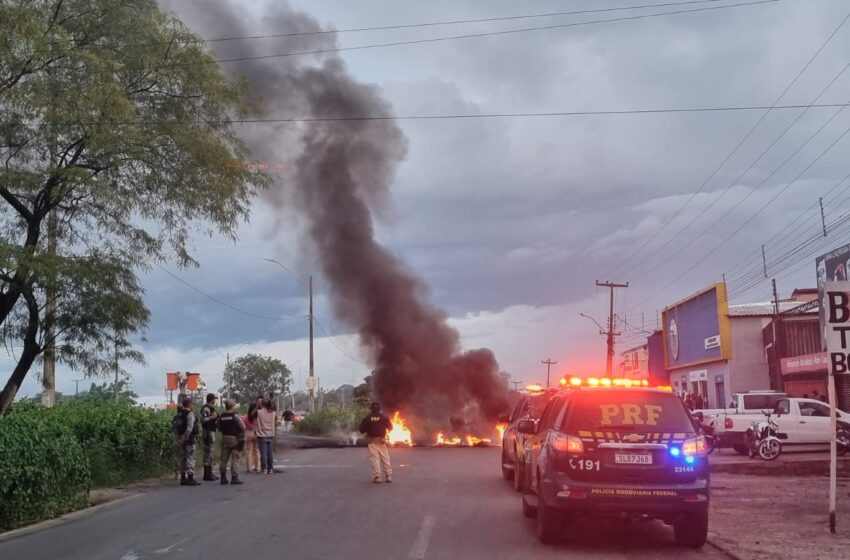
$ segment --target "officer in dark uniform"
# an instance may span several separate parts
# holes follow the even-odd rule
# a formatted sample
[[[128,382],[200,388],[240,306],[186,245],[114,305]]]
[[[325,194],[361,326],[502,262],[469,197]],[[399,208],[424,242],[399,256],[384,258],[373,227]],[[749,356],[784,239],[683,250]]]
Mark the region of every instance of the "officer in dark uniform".
[[[392,430],[392,424],[388,417],[381,412],[380,403],[372,402],[370,408],[370,413],[362,419],[359,428],[359,432],[367,434],[368,448],[374,483],[380,483],[382,472],[387,483],[392,483],[392,472],[387,443],[387,433]]]
[[[183,397],[182,406],[174,417],[173,424],[177,446],[180,451],[180,485],[196,486],[201,484],[194,477],[195,455],[195,445],[199,429],[198,421],[192,408],[193,404],[191,397]]]
[[[213,481],[218,480],[213,471],[213,451],[215,440],[215,434],[217,427],[218,413],[215,408],[217,398],[215,394],[209,393],[206,397],[206,401],[201,410],[201,423],[203,430],[203,437],[204,451],[203,462],[204,472],[203,481]]]
[[[222,435],[221,444],[220,469],[221,485],[228,484],[227,473],[228,462],[230,462],[231,479],[230,484],[235,485],[243,484],[238,475],[238,467],[240,460],[240,454],[244,447],[246,428],[242,418],[235,411],[235,404],[231,401],[225,401],[225,412],[221,414],[217,422],[218,428]]]

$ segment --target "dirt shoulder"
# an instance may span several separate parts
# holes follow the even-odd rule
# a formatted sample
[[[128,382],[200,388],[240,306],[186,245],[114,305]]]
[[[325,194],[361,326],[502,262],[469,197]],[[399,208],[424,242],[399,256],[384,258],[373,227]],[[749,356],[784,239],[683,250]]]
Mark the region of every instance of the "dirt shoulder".
[[[838,477],[838,530],[834,536],[828,532],[828,476],[760,476],[722,473],[712,475],[712,501],[709,540],[720,548],[734,556],[746,560],[779,559],[833,560],[850,556],[850,477]]]

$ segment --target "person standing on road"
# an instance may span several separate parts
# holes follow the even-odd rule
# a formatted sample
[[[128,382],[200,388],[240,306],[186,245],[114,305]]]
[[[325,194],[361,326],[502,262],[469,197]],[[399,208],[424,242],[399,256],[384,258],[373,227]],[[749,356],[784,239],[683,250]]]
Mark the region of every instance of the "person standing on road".
[[[177,432],[181,429],[182,413],[183,408],[182,403],[185,395],[179,394],[176,406],[175,415],[172,420],[172,432],[174,443],[174,472],[175,480],[179,480],[181,478],[182,468],[182,455],[181,434]]]
[[[387,442],[387,433],[392,430],[392,424],[388,417],[381,412],[380,403],[374,402],[370,406],[370,412],[360,423],[359,431],[367,435],[369,455],[373,476],[373,483],[380,483],[382,472],[387,483],[392,483],[392,471]]]
[[[243,484],[238,475],[238,464],[240,460],[240,453],[244,448],[246,427],[242,419],[235,411],[235,404],[231,401],[225,401],[225,411],[218,419],[217,426],[222,435],[221,443],[220,470],[221,484],[228,485],[227,472],[228,463],[230,463],[231,480],[229,484],[236,485]]]
[[[283,427],[284,432],[287,433],[290,431],[294,417],[294,413],[288,408],[282,413],[284,426]]]
[[[201,423],[203,430],[203,437],[204,451],[203,462],[204,472],[203,481],[213,481],[218,480],[213,471],[213,450],[215,442],[215,434],[217,427],[218,413],[215,408],[217,398],[215,394],[209,393],[206,397],[206,401],[201,410]]]
[[[276,413],[271,400],[265,400],[262,407],[257,412],[256,434],[260,452],[260,462],[262,472],[266,474],[274,474],[274,468],[273,445],[275,435],[276,419]]]
[[[253,403],[248,407],[248,413],[242,418],[246,428],[246,472],[260,473],[260,457],[256,433],[257,404]]]
[[[192,408],[193,404],[191,397],[183,397],[182,405],[174,419],[174,426],[177,443],[181,455],[180,470],[180,485],[196,486],[201,484],[194,479],[195,455],[195,445],[199,429],[197,418]]]

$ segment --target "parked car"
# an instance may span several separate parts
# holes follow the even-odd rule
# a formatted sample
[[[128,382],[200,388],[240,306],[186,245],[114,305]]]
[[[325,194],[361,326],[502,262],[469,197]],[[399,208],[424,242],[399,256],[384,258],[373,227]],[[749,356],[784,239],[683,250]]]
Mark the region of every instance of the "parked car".
[[[523,496],[523,513],[528,517],[536,517],[538,539],[544,543],[558,542],[563,537],[565,525],[575,520],[598,516],[638,521],[655,518],[673,526],[676,540],[679,544],[699,549],[705,543],[708,529],[709,473],[705,442],[681,400],[669,390],[635,387],[598,386],[577,388],[554,396],[547,405],[538,423],[527,419],[519,423],[518,430],[529,437],[525,459],[526,492]]]
[[[503,478],[512,482],[515,490],[521,492],[523,488],[524,473],[522,461],[517,462],[517,457],[523,458],[524,454],[524,446],[527,436],[518,432],[517,427],[522,420],[538,420],[550,398],[557,393],[559,389],[552,388],[548,389],[537,386],[528,386],[532,389],[526,389],[514,408],[510,416],[502,419],[508,424],[503,435],[501,465]]]

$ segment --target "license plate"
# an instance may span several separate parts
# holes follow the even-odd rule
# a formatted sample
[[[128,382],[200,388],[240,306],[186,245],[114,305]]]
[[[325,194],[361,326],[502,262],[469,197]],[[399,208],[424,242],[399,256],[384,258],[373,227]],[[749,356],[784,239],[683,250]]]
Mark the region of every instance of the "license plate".
[[[653,463],[651,454],[633,454],[615,453],[615,464],[623,464],[646,465],[652,465]]]

